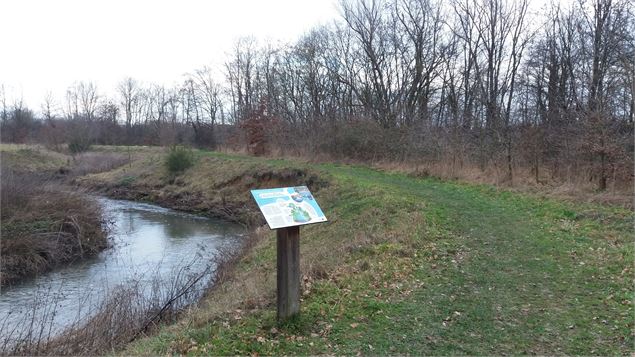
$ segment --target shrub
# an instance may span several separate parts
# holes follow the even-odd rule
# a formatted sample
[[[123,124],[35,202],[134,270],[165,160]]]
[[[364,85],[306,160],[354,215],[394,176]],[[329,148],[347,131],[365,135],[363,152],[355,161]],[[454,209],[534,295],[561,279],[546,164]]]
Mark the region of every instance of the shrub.
[[[126,175],[119,181],[119,185],[124,186],[130,186],[136,179],[136,177],[128,175]]]
[[[171,147],[168,154],[166,158],[165,164],[167,169],[169,173],[174,175],[182,172],[194,165],[194,157],[193,152],[189,149],[182,146],[175,146],[177,145]]]
[[[89,140],[80,136],[75,136],[70,139],[68,146],[69,151],[74,155],[80,153],[87,151],[90,149],[91,144]]]

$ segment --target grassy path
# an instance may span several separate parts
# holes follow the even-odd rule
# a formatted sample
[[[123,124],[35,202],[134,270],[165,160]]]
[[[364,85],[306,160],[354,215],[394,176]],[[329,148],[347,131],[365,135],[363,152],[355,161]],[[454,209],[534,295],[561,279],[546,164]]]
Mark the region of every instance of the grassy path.
[[[616,210],[608,220],[598,216],[598,212],[591,209],[574,212],[569,205],[528,198],[487,188],[415,179],[363,169],[341,169],[337,172],[363,185],[388,187],[394,194],[415,197],[427,203],[426,217],[444,232],[438,246],[445,257],[432,270],[427,259],[416,260],[416,278],[426,283],[408,298],[397,304],[388,305],[381,310],[391,311],[396,318],[380,321],[374,326],[394,335],[402,334],[402,338],[385,338],[386,342],[399,341],[391,346],[374,346],[379,353],[467,354],[526,353],[610,354],[624,352],[631,348],[633,321],[631,303],[633,298],[631,289],[632,273],[624,274],[622,269],[632,264],[632,217]],[[370,331],[369,337],[358,341],[360,347],[381,340],[378,334]],[[596,219],[585,219],[584,214],[592,215]]]
[[[628,354],[633,352],[633,213],[627,210],[590,205],[578,205],[502,191],[489,187],[414,178],[401,174],[381,172],[365,168],[328,164],[306,165],[280,160],[265,160],[211,153],[207,155],[224,171],[241,165],[257,171],[265,167],[301,167],[319,171],[334,183],[318,197],[331,223],[303,228],[302,258],[312,270],[316,266],[326,267],[327,276],[307,278],[300,318],[281,326],[275,322],[275,304],[268,303],[207,316],[203,307],[177,325],[162,329],[159,334],[136,342],[125,353],[175,353],[220,355],[235,354],[412,354],[417,355],[470,354]],[[244,278],[259,272],[258,278],[271,285],[275,271],[274,239],[266,239],[240,265],[239,273]],[[268,286],[262,292],[270,301],[274,287]]]

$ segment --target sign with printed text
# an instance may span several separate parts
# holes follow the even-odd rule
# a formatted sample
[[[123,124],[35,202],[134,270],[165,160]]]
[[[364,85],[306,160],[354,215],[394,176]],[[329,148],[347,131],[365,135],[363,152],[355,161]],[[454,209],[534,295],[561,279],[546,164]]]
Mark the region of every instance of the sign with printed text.
[[[315,223],[326,222],[327,219],[311,193],[306,186],[297,186],[280,188],[251,190],[251,193],[265,218],[270,229],[274,229]]]

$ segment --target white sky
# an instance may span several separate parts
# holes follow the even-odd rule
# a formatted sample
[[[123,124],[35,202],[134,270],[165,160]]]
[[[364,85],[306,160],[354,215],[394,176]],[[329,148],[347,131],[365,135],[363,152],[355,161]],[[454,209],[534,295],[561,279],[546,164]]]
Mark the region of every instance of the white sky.
[[[258,40],[285,41],[293,40],[316,25],[330,22],[338,16],[336,0],[83,0],[0,0],[0,83],[5,85],[9,99],[21,96],[31,109],[38,111],[45,95],[50,90],[60,103],[66,89],[73,81],[95,81],[102,94],[112,95],[117,82],[128,76],[147,82],[170,84],[181,81],[183,74],[206,65],[220,65],[238,37],[254,35]]]

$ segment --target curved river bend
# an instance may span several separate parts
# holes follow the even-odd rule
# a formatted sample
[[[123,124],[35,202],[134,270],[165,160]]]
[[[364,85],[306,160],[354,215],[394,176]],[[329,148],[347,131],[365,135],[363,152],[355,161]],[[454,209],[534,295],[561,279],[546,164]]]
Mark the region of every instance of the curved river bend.
[[[107,218],[112,222],[111,247],[94,258],[62,268],[16,285],[2,289],[0,293],[0,338],[19,334],[29,316],[46,316],[54,334],[75,323],[80,323],[88,317],[95,306],[99,305],[113,288],[120,285],[139,284],[142,291],[150,295],[157,286],[170,286],[178,279],[182,279],[185,271],[189,274],[200,273],[212,264],[212,257],[222,249],[235,249],[240,243],[245,232],[244,228],[236,224],[187,214],[149,204],[102,198],[96,198],[102,205]]]

